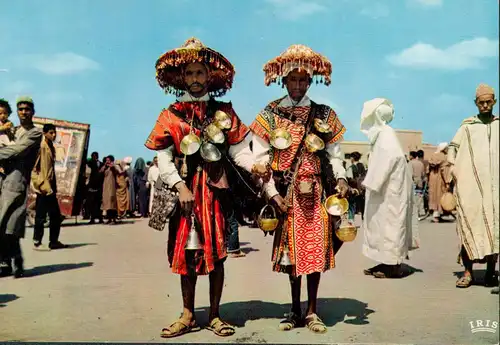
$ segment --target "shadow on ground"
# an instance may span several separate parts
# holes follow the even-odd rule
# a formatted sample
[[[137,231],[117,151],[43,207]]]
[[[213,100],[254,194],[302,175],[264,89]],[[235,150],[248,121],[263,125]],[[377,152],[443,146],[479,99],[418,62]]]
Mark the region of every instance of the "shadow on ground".
[[[406,277],[413,275],[415,273],[423,273],[423,270],[406,264],[404,263],[401,264],[402,276],[403,278]]]
[[[247,321],[251,321],[263,319],[275,319],[277,325],[280,319],[284,318],[284,314],[288,313],[291,308],[291,304],[280,304],[256,300],[251,301],[235,302],[225,303],[220,306],[220,310],[221,318],[229,323],[239,327],[244,327]],[[367,317],[376,311],[367,308],[367,304],[358,300],[346,298],[319,298],[317,304],[318,310],[318,314],[327,327],[331,327],[340,322],[356,325],[364,325],[369,323]],[[196,319],[202,322],[207,322],[207,318],[209,307],[196,308]]]
[[[71,270],[93,266],[93,262],[81,262],[83,263],[60,264],[56,264],[43,266],[39,266],[29,269],[25,271],[25,276],[26,278],[38,276],[46,274],[54,273],[64,271]]]
[[[247,247],[245,248],[241,248],[241,252],[243,252],[245,254],[249,254],[251,252],[256,252],[261,250],[250,247]]]
[[[14,294],[0,294],[0,308],[6,306],[6,303],[11,302],[15,300],[19,299],[19,296],[18,296]]]
[[[78,248],[86,246],[88,246],[99,245],[96,243],[75,243],[71,244],[66,244],[67,247],[64,249],[71,249]]]

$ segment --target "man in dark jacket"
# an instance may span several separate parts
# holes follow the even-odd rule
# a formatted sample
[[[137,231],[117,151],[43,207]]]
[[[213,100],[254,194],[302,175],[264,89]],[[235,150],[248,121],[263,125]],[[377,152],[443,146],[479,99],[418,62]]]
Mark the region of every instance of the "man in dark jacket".
[[[5,276],[12,274],[12,258],[15,266],[14,274],[16,278],[22,277],[24,273],[23,261],[20,244],[20,239],[25,236],[26,205],[32,170],[38,154],[42,137],[42,130],[34,126],[33,121],[35,110],[33,100],[28,97],[22,97],[17,100],[17,111],[21,125],[15,128],[15,144],[0,148],[0,164],[5,168],[5,178],[1,187],[0,198],[0,233],[1,275]]]

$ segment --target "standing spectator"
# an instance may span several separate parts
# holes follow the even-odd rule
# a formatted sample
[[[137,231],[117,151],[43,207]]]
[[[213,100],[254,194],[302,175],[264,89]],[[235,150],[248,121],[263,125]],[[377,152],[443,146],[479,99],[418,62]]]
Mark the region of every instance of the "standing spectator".
[[[156,180],[157,182],[159,176],[158,159],[157,157],[154,157],[152,165],[149,168],[147,178],[148,183],[147,186],[150,190],[149,197],[149,213],[150,215],[152,211],[153,197],[154,199],[155,188]]]
[[[57,189],[55,169],[55,149],[53,143],[56,137],[56,127],[52,124],[44,124],[43,131],[44,138],[41,143],[40,149],[32,180],[33,184],[33,188],[36,194],[36,211],[33,240],[35,249],[58,249],[67,247],[59,241],[60,230],[61,226],[61,214],[57,196]],[[48,248],[41,247],[44,233],[44,223],[48,214],[50,222],[49,227],[50,231]]]
[[[116,168],[117,173],[116,176],[116,184],[117,206],[118,218],[120,219],[126,216],[127,212],[129,211],[130,205],[129,185],[127,168],[126,164],[123,160],[121,161],[117,161]]]
[[[148,213],[148,190],[147,185],[146,164],[143,158],[138,158],[135,164],[134,171],[134,177],[133,177],[135,192],[138,196],[137,200],[138,200],[139,213],[141,217],[147,217]]]
[[[413,199],[418,211],[418,217],[426,216],[423,199],[424,191],[424,184],[426,180],[425,166],[423,162],[418,159],[418,153],[414,151],[411,151],[410,154],[411,159],[408,163],[412,176],[413,184],[414,186]]]
[[[87,187],[87,191],[86,204],[89,211],[90,219],[89,224],[94,224],[96,219],[101,223],[103,223],[103,220],[101,207],[103,190],[103,175],[100,171],[103,165],[99,160],[99,155],[97,152],[93,152],[87,166],[91,169]]]
[[[429,209],[433,211],[433,217],[432,222],[437,223],[441,221],[441,217],[443,212],[440,201],[444,193],[450,190],[451,177],[450,170],[450,163],[448,163],[446,154],[448,149],[448,143],[440,143],[437,150],[432,156],[429,162],[430,167],[429,182]]]
[[[22,97],[17,100],[17,111],[21,126],[16,127],[14,133],[15,142],[11,145],[0,148],[0,165],[4,167],[5,177],[1,186],[0,197],[0,252],[1,256],[0,271],[2,276],[12,274],[12,258],[14,262],[14,274],[16,278],[22,277],[24,273],[23,260],[20,243],[20,239],[24,237],[25,231],[27,193],[31,178],[31,172],[35,164],[42,138],[42,131],[34,126],[32,119],[35,112],[33,100],[28,97]]]
[[[100,171],[104,174],[103,190],[102,205],[102,210],[106,211],[107,223],[113,225],[117,223],[117,211],[118,209],[116,192],[117,182],[116,180],[117,170],[114,164],[115,158],[111,155],[105,158],[105,163]]]

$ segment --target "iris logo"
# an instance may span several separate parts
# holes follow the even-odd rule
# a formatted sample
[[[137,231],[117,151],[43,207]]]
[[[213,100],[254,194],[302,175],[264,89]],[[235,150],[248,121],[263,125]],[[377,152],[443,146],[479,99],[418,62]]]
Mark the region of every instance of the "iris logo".
[[[498,328],[498,323],[497,321],[487,320],[477,320],[473,321],[470,321],[469,323],[471,330],[472,334],[473,333],[483,332],[496,333]]]

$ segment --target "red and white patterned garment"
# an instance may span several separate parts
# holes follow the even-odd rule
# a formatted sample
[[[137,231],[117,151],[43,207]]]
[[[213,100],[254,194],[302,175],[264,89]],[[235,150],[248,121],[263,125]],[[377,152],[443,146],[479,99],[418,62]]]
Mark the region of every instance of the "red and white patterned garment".
[[[291,204],[283,230],[283,235],[279,244],[274,246],[272,255],[273,271],[290,273],[297,276],[326,271],[335,267],[331,226],[328,214],[322,202],[323,188],[321,178],[321,173],[320,159],[313,153],[305,152],[298,170],[298,176],[293,187],[291,197]],[[296,116],[297,120],[293,122],[274,114],[273,117],[275,125],[273,129],[265,115],[259,114],[249,128],[252,132],[269,143],[270,132],[275,128],[284,128],[292,135],[292,144],[287,150],[272,150],[271,163],[273,171],[285,171],[290,168],[305,131],[305,126],[310,110],[310,106],[282,107],[280,105],[279,109]],[[341,139],[345,130],[334,111],[331,108],[327,120],[334,132],[334,137],[326,144],[331,144]],[[291,273],[288,267],[279,264],[286,241],[287,237],[291,260],[293,264]],[[314,182],[313,193],[306,195],[299,195],[299,183],[302,181]],[[281,99],[270,103],[271,108],[278,107]]]

